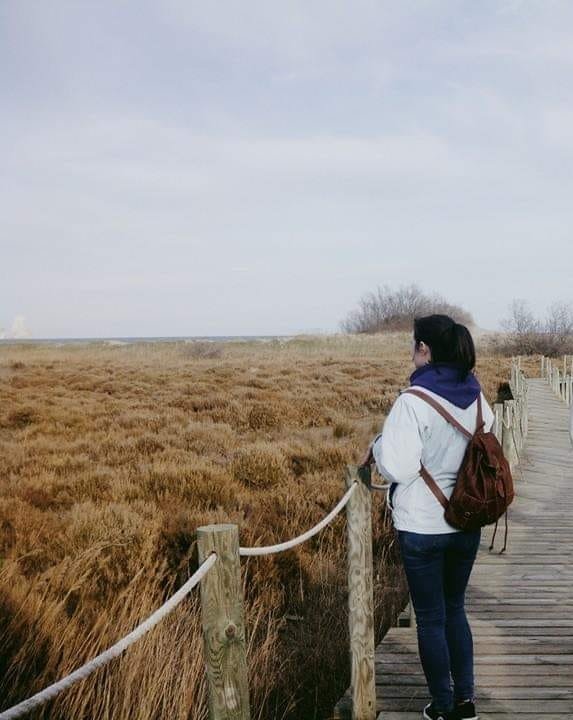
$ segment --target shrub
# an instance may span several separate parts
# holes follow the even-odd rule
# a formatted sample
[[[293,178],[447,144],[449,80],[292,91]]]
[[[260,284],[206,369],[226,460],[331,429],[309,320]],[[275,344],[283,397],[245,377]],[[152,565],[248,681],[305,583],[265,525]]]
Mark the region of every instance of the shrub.
[[[352,423],[341,419],[334,424],[332,432],[335,438],[340,438],[352,435],[354,430]]]
[[[287,481],[289,476],[288,465],[284,456],[272,443],[259,443],[239,449],[234,455],[231,466],[232,473],[236,480],[246,485],[258,488],[271,488]]]
[[[137,439],[135,445],[138,452],[147,455],[153,455],[164,450],[164,445],[152,435],[143,435]]]
[[[199,340],[186,342],[184,346],[180,350],[180,356],[186,359],[200,359],[204,358],[209,359],[217,359],[223,357],[223,347],[220,343],[213,341],[197,341]]]
[[[351,312],[346,319],[340,323],[341,331],[348,333],[372,333],[385,331],[412,330],[414,317],[438,313],[450,315],[458,322],[469,325],[474,323],[471,314],[459,306],[451,304],[438,294],[426,295],[415,283],[407,287],[401,287],[395,291],[391,290],[389,286],[378,287],[376,291],[368,293],[359,300],[359,308]]]
[[[250,428],[256,430],[276,428],[282,426],[282,419],[278,407],[272,403],[266,402],[259,402],[252,405],[247,415],[247,420]]]
[[[9,427],[18,428],[18,429],[23,428],[37,421],[37,414],[32,408],[22,407],[23,408],[18,408],[9,413],[7,417],[7,423]]]

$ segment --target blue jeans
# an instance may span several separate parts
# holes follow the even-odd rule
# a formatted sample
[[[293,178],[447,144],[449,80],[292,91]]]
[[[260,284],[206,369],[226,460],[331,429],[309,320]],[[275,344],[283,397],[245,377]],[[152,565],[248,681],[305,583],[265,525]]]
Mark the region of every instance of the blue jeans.
[[[437,709],[447,711],[451,709],[455,700],[474,698],[473,639],[464,608],[465,592],[480,542],[481,529],[469,532],[464,531],[441,534],[423,534],[399,530],[398,535],[401,553],[416,618],[418,645],[421,663],[432,699]],[[450,673],[453,679],[453,692],[451,686]]]

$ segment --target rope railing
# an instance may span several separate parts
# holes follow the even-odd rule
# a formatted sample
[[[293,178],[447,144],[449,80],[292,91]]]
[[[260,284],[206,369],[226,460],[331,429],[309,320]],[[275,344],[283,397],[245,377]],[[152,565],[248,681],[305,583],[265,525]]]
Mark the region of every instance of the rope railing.
[[[242,556],[261,556],[285,551],[301,544],[315,535],[333,520],[346,505],[357,486],[357,482],[354,482],[337,504],[321,521],[304,533],[290,540],[275,545],[255,547],[239,547],[239,554]]]
[[[378,483],[370,483],[370,489],[378,491],[383,491],[388,489],[391,485],[390,483],[376,484]]]
[[[97,656],[67,676],[11,708],[0,713],[0,720],[14,720],[53,699],[62,692],[77,682],[86,678],[97,669],[105,665],[118,656],[147,633],[178,605],[202,579],[214,565],[217,557],[214,553],[208,557],[185,583],[176,591],[172,597],[143,622],[127,635],[108,649]]]

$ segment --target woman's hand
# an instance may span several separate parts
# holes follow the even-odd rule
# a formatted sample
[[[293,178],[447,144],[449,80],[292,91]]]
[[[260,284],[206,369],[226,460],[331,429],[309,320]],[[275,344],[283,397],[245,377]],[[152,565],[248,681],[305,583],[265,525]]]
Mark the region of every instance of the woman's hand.
[[[373,442],[371,442],[361,462],[360,461],[360,466],[364,466],[373,464],[375,461],[372,450]]]
[[[382,433],[379,433],[370,443],[366,452],[360,464],[362,466],[371,465],[375,463],[375,459],[373,455],[373,446],[376,441],[381,437]]]

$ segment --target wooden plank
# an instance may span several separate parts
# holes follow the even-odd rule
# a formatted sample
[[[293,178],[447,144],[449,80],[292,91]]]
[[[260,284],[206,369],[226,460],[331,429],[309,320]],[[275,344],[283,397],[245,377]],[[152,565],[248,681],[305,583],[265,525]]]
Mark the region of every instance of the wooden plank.
[[[487,693],[483,691],[476,691],[476,697],[478,701],[486,698],[498,700],[517,699],[573,699],[573,690],[570,685],[565,687],[538,687],[524,686],[518,687],[496,686],[488,687]],[[395,699],[427,696],[427,688],[422,684],[409,686],[380,685],[381,693],[388,699]]]
[[[520,720],[564,720],[565,716],[561,713],[517,712],[508,709],[503,711],[495,710],[491,710],[487,712],[478,711],[480,720],[505,720],[511,716],[517,715]],[[400,711],[386,711],[379,714],[377,720],[420,720],[420,712]]]
[[[547,688],[555,687],[572,689],[571,677],[568,673],[563,675],[541,674],[533,680],[531,676],[523,675],[519,670],[519,674],[509,675],[496,673],[492,674],[476,674],[478,684],[487,683],[488,691],[495,692],[494,688],[501,687],[506,688],[526,687],[530,688],[534,684],[536,688],[542,687]],[[392,688],[414,685],[421,685],[426,687],[426,680],[422,673],[410,675],[403,673],[401,674],[386,674],[377,676],[376,682],[377,686],[388,688],[380,692],[383,693],[392,692]]]
[[[423,696],[408,698],[380,698],[377,703],[377,713],[386,710],[417,710],[420,714],[428,701],[427,692]],[[519,702],[520,707],[526,705],[528,712],[545,713],[562,713],[567,716],[571,709],[571,701],[567,699],[531,699],[526,702]],[[492,710],[508,713],[512,716],[520,714],[515,712],[515,703],[508,700],[498,699],[483,696],[479,701],[479,714]]]
[[[491,663],[507,665],[530,665],[534,664],[557,665],[573,665],[573,654],[519,654],[503,653],[478,654],[474,659],[474,664],[489,664]],[[399,662],[403,664],[419,664],[419,659],[415,653],[407,650],[404,653],[390,652],[383,655],[384,662]],[[571,672],[573,677],[573,666]]]
[[[556,677],[561,675],[571,679],[571,666],[541,665],[512,665],[502,668],[485,665],[480,665],[475,667],[475,678],[501,677],[508,678],[527,676],[542,677],[546,675],[552,677]],[[411,664],[396,663],[390,664],[385,664],[380,661],[377,665],[377,672],[376,676],[378,680],[389,675],[406,677],[418,674],[423,676],[421,665],[416,666]],[[534,680],[532,684],[538,681]]]

